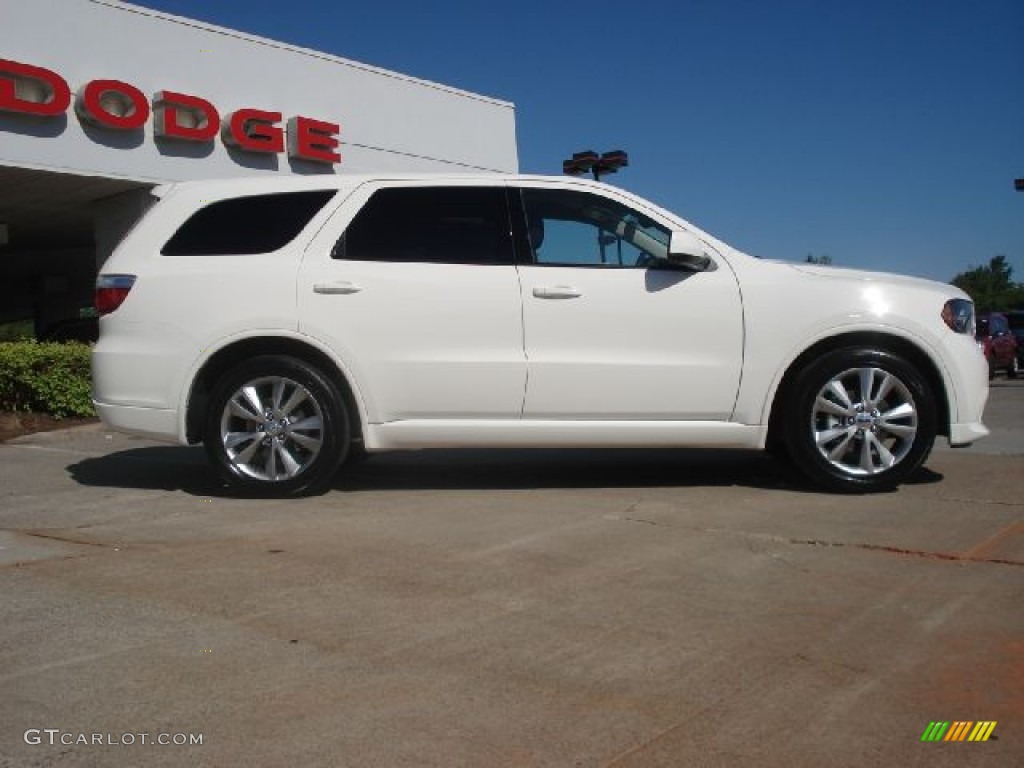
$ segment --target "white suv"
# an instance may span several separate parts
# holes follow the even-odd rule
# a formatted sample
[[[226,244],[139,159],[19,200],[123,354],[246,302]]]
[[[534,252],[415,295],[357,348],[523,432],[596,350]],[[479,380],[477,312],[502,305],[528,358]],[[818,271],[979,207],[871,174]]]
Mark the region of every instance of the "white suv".
[[[202,441],[224,479],[248,492],[290,495],[322,490],[351,453],[456,446],[699,446],[785,451],[816,483],[835,490],[874,490],[895,485],[923,464],[938,433],[960,446],[988,434],[980,419],[988,393],[986,361],[974,340],[974,310],[966,295],[952,286],[916,279],[762,260],[740,253],[672,214],[612,186],[568,178],[481,175],[456,177],[318,177],[183,183],[154,190],[160,200],[122,242],[97,279],[101,334],[93,360],[95,405],[102,419],[114,429],[189,444]]]

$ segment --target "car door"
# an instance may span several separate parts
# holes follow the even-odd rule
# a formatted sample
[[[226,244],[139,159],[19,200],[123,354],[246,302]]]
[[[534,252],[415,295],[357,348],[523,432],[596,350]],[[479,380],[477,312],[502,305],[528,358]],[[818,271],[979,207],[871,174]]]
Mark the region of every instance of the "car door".
[[[695,272],[669,266],[664,259],[671,227],[614,196],[556,187],[520,187],[525,246],[529,262],[520,266],[528,382],[523,418],[595,420],[726,420],[733,412],[742,364],[743,320],[739,289],[731,269],[721,260],[708,272]]]
[[[365,184],[349,197],[314,240],[303,260],[298,283],[300,330],[327,345],[349,370],[373,424],[409,419],[470,418],[519,418],[522,407],[526,378],[518,276],[513,258],[506,192],[501,182],[445,185],[390,182]]]

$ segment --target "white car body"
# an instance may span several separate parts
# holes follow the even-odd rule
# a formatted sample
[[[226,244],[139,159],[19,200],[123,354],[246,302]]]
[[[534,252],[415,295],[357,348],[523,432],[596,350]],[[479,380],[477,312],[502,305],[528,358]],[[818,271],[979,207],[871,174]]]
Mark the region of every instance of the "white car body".
[[[757,259],[740,252],[666,211],[612,186],[570,178],[478,175],[471,176],[329,177],[182,183],[157,190],[160,201],[124,239],[100,274],[137,276],[124,303],[100,320],[101,336],[94,352],[94,399],[101,419],[117,430],[180,443],[196,443],[196,382],[213,358],[235,345],[287,340],[329,363],[351,393],[352,421],[367,451],[452,446],[695,446],[764,449],[780,385],[808,351],[884,340],[926,369],[937,404],[939,429],[953,445],[968,444],[988,433],[981,421],[988,390],[986,363],[971,333],[953,332],[941,316],[945,302],[968,298],[953,286],[907,277]],[[541,265],[522,261],[501,265],[356,261],[335,258],[334,247],[373,194],[383,188],[441,187],[557,190],[591,193],[639,212],[666,230],[697,237],[712,265],[707,271]],[[338,190],[285,247],[266,254],[163,256],[160,249],[191,214],[211,201],[300,190]]]

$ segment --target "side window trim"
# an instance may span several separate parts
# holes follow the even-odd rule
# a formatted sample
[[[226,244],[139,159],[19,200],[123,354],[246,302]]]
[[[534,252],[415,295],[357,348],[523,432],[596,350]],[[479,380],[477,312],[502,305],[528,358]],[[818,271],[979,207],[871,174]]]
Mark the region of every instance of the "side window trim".
[[[515,260],[516,265],[537,265],[531,245],[529,241],[525,204],[523,197],[523,188],[516,186],[507,186],[506,191],[506,200],[510,221]]]

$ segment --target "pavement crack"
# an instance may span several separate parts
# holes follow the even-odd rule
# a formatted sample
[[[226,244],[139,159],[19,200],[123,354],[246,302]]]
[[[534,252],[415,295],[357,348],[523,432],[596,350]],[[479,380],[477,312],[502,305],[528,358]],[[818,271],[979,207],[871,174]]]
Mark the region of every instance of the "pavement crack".
[[[18,530],[17,533],[25,536],[47,540],[51,540],[65,543],[97,547],[102,548],[123,548],[121,546],[103,542],[90,541],[36,530]]]
[[[40,559],[18,560],[0,564],[0,570],[9,569],[13,569],[30,567],[38,565],[42,563],[61,562],[81,559],[83,555],[66,555],[58,557],[52,557],[44,559]]]
[[[638,501],[631,504],[620,514],[605,515],[605,519],[622,522],[637,523],[653,526],[660,526],[664,524],[658,521],[644,518],[634,517],[632,515],[643,503]]]
[[[893,546],[864,543],[835,542],[825,540],[791,538],[786,541],[792,544],[821,547],[847,547],[869,551],[876,551],[903,556],[934,560],[956,562],[973,562],[1024,567],[1024,561],[1005,558],[982,557],[956,553],[938,552]]]
[[[145,647],[145,644],[135,643],[123,645],[111,650],[65,658],[50,662],[30,666],[11,673],[0,675],[0,683],[8,683],[18,679],[30,677],[48,672],[91,663],[100,660],[122,655],[127,651]]]
[[[950,497],[943,500],[944,502],[966,504],[980,504],[997,506],[1018,507],[1023,503],[1019,501],[1010,501],[991,499]]]
[[[973,548],[962,553],[948,552],[941,552],[862,542],[848,542],[814,538],[804,538],[788,537],[772,534],[707,527],[687,527],[684,529],[703,534],[738,536],[748,540],[768,541],[782,544],[829,548],[846,548],[878,552],[921,559],[951,562],[970,563],[982,563],[1009,566],[1024,567],[1024,561],[1016,559],[986,556],[984,552],[987,546]],[[630,515],[638,505],[634,504],[618,515],[607,515],[606,519],[623,522],[638,523],[653,526],[664,526],[662,522],[636,517]],[[1015,531],[1021,526],[1018,522],[991,539],[997,540],[1007,531]]]

